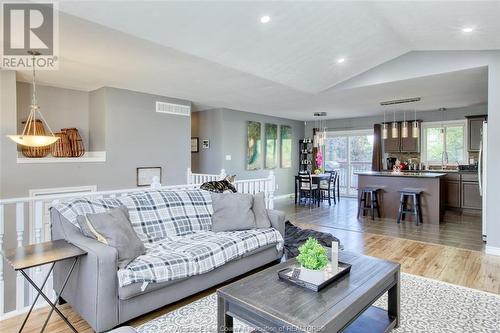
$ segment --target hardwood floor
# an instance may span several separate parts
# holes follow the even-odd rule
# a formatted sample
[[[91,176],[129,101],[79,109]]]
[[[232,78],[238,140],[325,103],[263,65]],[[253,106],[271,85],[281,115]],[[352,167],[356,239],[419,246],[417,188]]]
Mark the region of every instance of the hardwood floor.
[[[423,224],[419,226],[409,221],[402,222],[399,226],[394,219],[377,219],[373,221],[368,217],[357,219],[357,200],[353,198],[341,198],[337,205],[328,206],[326,202],[320,207],[295,206],[292,199],[276,200],[276,209],[282,210],[287,213],[287,218],[300,224],[304,223],[333,228],[337,230],[343,230],[372,233],[450,246],[479,251],[484,251],[484,244],[482,240],[482,233],[481,216],[469,215],[462,215],[456,212],[446,211],[443,223],[439,225]]]
[[[433,230],[424,226],[420,229],[409,223],[401,226],[393,226],[394,221],[355,221],[355,201],[342,199],[338,205],[332,208],[327,205],[312,209],[301,207],[296,208],[291,200],[278,201],[276,207],[287,212],[287,218],[299,226],[332,233],[340,239],[347,250],[395,261],[400,263],[404,272],[494,293],[500,294],[500,257],[487,255],[481,252],[482,248],[473,236],[466,237],[467,231],[477,234],[477,218],[461,217],[456,221],[451,219],[437,230],[441,235],[432,235]],[[215,291],[216,287],[174,304],[145,315],[130,322],[129,325],[136,326],[162,315]],[[24,332],[38,332],[49,309],[43,308],[34,312]],[[68,316],[79,332],[93,332],[88,326],[67,304],[61,307],[63,313]],[[17,332],[23,317],[15,317],[0,322],[0,332],[5,333]],[[70,332],[57,316],[53,315],[46,332]],[[452,244],[459,244],[462,248],[457,247]],[[480,249],[479,251],[467,247]],[[458,229],[454,231],[453,226]]]

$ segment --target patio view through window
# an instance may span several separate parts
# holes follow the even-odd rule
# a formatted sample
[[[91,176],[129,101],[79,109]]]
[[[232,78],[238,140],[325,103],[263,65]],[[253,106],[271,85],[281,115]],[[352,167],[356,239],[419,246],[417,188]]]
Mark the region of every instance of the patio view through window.
[[[354,131],[328,132],[325,144],[325,170],[337,170],[340,174],[340,191],[345,195],[356,195],[357,191],[357,177],[355,173],[361,171],[370,171],[372,163],[373,143],[373,130],[356,130]]]
[[[466,145],[465,134],[466,126],[465,121],[459,120],[461,121],[450,121],[434,123],[423,123],[422,127],[424,132],[422,143],[422,162],[433,165],[440,165],[446,161],[443,158],[443,152],[447,151],[448,159],[448,164],[461,164],[466,163]]]

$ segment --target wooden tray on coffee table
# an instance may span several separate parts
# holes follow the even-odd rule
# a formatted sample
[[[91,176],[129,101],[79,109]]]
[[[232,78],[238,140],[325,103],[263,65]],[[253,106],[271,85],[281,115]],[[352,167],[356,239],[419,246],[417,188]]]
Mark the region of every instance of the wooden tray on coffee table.
[[[322,282],[309,281],[305,278],[301,276],[301,269],[300,265],[295,264],[278,271],[278,275],[280,279],[288,283],[311,290],[317,292],[319,291],[328,285],[340,279],[344,276],[349,273],[351,269],[351,265],[343,262],[339,262],[337,271],[333,273],[332,267],[330,262],[324,272],[324,276]]]

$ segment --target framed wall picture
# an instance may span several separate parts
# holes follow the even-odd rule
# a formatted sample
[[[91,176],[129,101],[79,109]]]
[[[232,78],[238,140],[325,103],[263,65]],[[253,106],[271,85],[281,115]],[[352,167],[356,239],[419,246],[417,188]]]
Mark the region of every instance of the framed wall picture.
[[[136,173],[136,180],[137,186],[149,186],[152,184],[154,177],[158,177],[159,182],[161,183],[162,179],[162,168],[160,167],[138,167]]]
[[[262,165],[261,158],[261,144],[262,146],[261,137],[261,123],[259,122],[249,121],[247,124],[247,155],[246,170],[256,170],[261,169]]]
[[[191,140],[191,153],[198,153],[199,151],[199,138],[197,137],[192,137]]]
[[[291,126],[285,125],[280,125],[280,131],[281,163],[281,168],[290,168],[292,165],[292,130]]]
[[[210,141],[208,139],[204,139],[202,142],[202,148],[205,149],[209,149],[210,145]]]
[[[265,127],[265,168],[272,169],[277,167],[277,153],[278,131],[278,126],[275,124],[267,124],[266,122]]]

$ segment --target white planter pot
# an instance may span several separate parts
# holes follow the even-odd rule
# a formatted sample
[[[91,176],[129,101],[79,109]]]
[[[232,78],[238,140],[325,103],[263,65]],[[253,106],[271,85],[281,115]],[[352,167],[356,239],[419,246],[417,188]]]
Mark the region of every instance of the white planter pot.
[[[325,272],[326,268],[321,270],[314,270],[308,269],[304,267],[301,267],[300,279],[318,285],[324,282]]]

